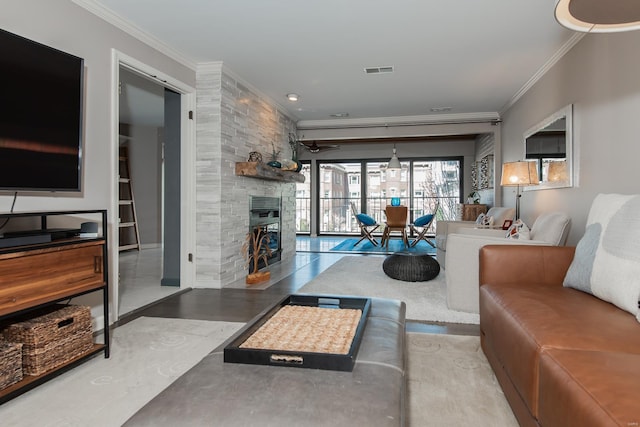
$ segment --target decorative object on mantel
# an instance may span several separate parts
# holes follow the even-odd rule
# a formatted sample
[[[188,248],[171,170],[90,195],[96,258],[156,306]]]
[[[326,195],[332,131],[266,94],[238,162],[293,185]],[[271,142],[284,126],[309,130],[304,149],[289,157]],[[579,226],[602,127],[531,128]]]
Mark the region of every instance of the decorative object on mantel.
[[[292,158],[291,156],[292,161],[296,163],[296,167],[293,171],[298,172],[302,169],[302,165],[298,160],[298,150],[299,142],[295,133],[289,133],[288,136],[288,141],[291,148],[292,154]]]
[[[263,161],[262,158],[262,154],[256,151],[253,151],[249,153],[248,163],[249,162],[256,162],[260,163]]]
[[[262,163],[254,162],[236,162],[235,167],[235,175],[267,180],[286,182],[297,182],[301,183],[305,182],[305,175],[291,171],[285,171],[281,169],[268,166]]]
[[[271,250],[269,246],[270,238],[262,226],[257,226],[251,231],[247,233],[244,244],[242,245],[241,252],[246,262],[245,267],[252,266],[251,273],[247,274],[245,282],[248,284],[255,284],[270,280],[270,271],[259,271],[259,263],[261,259],[267,267],[268,263],[268,257],[271,256]]]
[[[272,149],[271,160],[267,164],[272,167],[279,168],[281,168],[282,164],[277,160],[278,156],[280,153],[280,151],[276,151],[275,148],[274,144],[272,142]]]
[[[290,160],[282,160],[281,164],[281,168],[284,172],[285,171],[297,172],[298,167],[298,163],[296,161]]]

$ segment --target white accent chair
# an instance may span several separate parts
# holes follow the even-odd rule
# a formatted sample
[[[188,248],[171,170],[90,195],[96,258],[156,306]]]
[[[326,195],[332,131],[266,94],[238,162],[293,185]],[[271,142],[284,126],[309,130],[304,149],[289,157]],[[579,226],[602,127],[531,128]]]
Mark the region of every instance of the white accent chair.
[[[461,228],[480,228],[481,226],[474,221],[437,221],[436,226],[436,234],[435,238],[436,246],[436,258],[442,269],[446,268],[446,255],[445,257],[447,236],[450,234],[458,233]],[[499,207],[493,207],[488,210],[486,216],[493,217],[493,223],[495,228],[500,228],[503,224],[505,220],[514,220],[515,212],[515,208]]]
[[[445,273],[447,293],[447,305],[449,309],[474,313],[479,313],[479,251],[481,247],[491,244],[508,245],[542,245],[563,246],[566,242],[570,226],[570,219],[566,214],[559,212],[541,214],[535,221],[530,231],[531,240],[513,239],[506,238],[507,232],[503,230],[487,229],[462,228],[455,234],[449,234],[446,244],[446,263],[448,267]]]

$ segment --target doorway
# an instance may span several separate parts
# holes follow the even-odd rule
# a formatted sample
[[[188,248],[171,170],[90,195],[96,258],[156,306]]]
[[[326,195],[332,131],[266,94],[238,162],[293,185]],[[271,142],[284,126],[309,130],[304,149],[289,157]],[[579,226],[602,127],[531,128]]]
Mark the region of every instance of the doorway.
[[[190,160],[193,133],[189,112],[196,91],[184,86],[178,87],[167,80],[158,78],[160,73],[121,54],[114,63],[117,79],[115,103],[118,135],[118,144],[114,149],[120,171],[124,150],[131,176],[122,180],[121,171],[114,194],[112,246],[114,281],[112,297],[116,318],[180,291],[192,276],[191,268],[183,263],[190,246],[192,225],[184,211],[191,202],[191,191],[182,191],[191,178],[184,162]],[[129,187],[130,205],[134,212],[133,219],[123,220],[123,206],[129,203],[120,197],[123,187]],[[130,239],[121,245],[121,238]],[[136,244],[131,245],[132,234]]]

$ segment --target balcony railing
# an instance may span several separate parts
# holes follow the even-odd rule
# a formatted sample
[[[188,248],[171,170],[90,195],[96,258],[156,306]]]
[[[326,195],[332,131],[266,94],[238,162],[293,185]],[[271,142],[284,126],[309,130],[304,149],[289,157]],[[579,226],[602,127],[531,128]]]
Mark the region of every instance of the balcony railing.
[[[359,234],[360,231],[349,204],[354,203],[358,212],[364,212],[376,219],[379,223],[383,223],[385,219],[384,211],[389,199],[385,197],[373,197],[365,199],[366,207],[361,208],[361,198],[320,198],[319,205],[320,216],[318,233],[323,234]],[[435,206],[439,205],[435,220],[432,226],[435,231],[435,223],[439,220],[451,220],[456,218],[457,214],[459,201],[458,197],[415,197],[401,197],[401,204],[409,206],[409,222],[425,214],[432,212]],[[296,198],[296,232],[305,233],[310,231],[311,217],[311,204],[309,198]]]

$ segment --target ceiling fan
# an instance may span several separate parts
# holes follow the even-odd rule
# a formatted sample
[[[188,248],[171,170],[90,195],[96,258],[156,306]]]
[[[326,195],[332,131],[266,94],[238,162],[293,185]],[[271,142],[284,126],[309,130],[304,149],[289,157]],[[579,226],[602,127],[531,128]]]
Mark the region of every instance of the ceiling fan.
[[[310,152],[315,154],[321,151],[331,150],[335,149],[339,149],[341,147],[338,145],[318,145],[316,141],[299,141],[300,145],[304,147]]]

